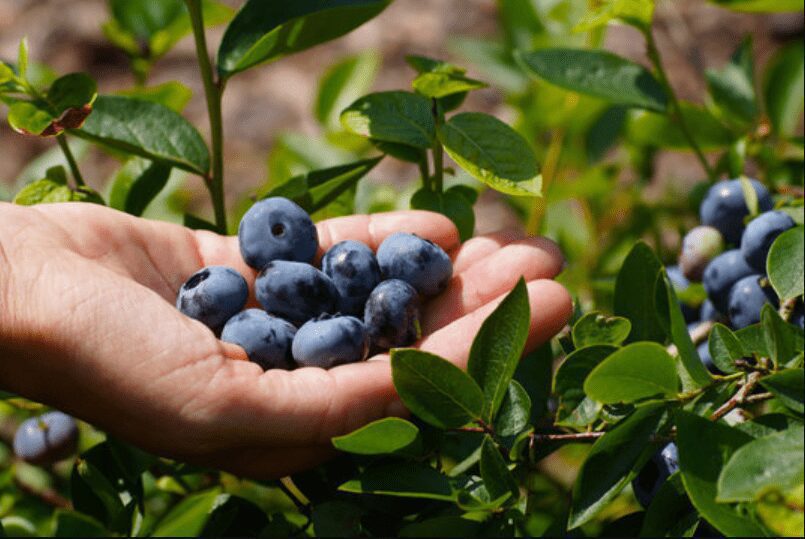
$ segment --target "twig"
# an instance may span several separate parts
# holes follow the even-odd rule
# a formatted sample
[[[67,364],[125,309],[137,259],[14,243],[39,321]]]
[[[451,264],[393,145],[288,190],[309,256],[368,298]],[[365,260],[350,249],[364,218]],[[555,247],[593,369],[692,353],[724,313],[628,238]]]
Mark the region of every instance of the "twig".
[[[779,314],[784,321],[789,321],[793,313],[796,306],[797,298],[793,298],[782,302],[779,309]]]
[[[37,489],[26,484],[15,477],[14,482],[18,488],[27,494],[38,498],[47,504],[56,508],[67,509],[71,507],[71,502],[54,490],[49,488]]]
[[[690,333],[691,340],[692,340],[694,345],[700,344],[707,339],[715,324],[715,322],[711,321],[705,321],[696,326]]]
[[[717,421],[722,418],[734,409],[745,402],[754,388],[760,380],[761,374],[758,372],[754,372],[749,374],[744,385],[738,392],[714,412],[710,419],[713,421]]]
[[[86,184],[81,174],[76,160],[67,142],[64,134],[61,134],[55,137],[67,161],[77,187],[84,187]]]
[[[745,400],[746,403],[752,403],[752,404],[765,401],[774,398],[774,394],[769,392],[747,396]]]

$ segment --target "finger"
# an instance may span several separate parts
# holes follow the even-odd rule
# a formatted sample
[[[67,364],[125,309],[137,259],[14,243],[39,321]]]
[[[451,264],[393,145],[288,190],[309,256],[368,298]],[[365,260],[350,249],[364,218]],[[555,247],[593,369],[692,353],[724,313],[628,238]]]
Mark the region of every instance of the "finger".
[[[453,264],[454,274],[461,273],[477,262],[499,250],[506,245],[525,237],[525,233],[517,229],[509,229],[481,236],[474,237],[463,244],[454,257]]]
[[[528,281],[553,278],[561,271],[563,260],[560,250],[553,242],[544,238],[530,238],[515,241],[479,259],[472,265],[454,276],[445,292],[432,300],[427,306],[423,322],[424,334],[430,334],[462,316],[475,310],[502,294],[512,289],[521,277]]]

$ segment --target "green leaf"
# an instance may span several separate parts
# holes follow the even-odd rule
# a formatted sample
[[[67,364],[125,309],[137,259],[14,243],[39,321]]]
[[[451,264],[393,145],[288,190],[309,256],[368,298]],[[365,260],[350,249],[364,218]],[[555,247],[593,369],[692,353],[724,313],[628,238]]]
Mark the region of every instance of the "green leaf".
[[[27,519],[19,516],[11,515],[3,518],[0,523],[4,534],[11,537],[35,537],[39,536],[33,523]]]
[[[448,361],[432,354],[412,349],[398,349],[391,352],[392,377],[396,389],[405,406],[419,417],[431,425],[444,429],[461,427],[470,421],[484,416],[484,393],[472,378],[463,371]]]
[[[183,226],[184,226],[192,230],[206,230],[218,233],[219,231],[218,227],[215,224],[203,219],[188,213],[183,215]]]
[[[631,331],[631,324],[628,319],[616,316],[610,317],[598,312],[593,312],[585,315],[573,325],[572,336],[574,344],[577,349],[595,345],[608,345],[619,346],[625,341]]]
[[[805,241],[805,227],[799,226],[787,231],[777,237],[770,250],[767,261],[767,272],[771,283],[781,300],[785,300],[801,296],[805,293],[805,286],[802,281],[805,280],[804,257],[802,246]]]
[[[241,497],[227,494],[222,494],[217,500],[206,524],[199,535],[203,537],[258,537],[270,522],[265,512],[253,502]]]
[[[605,404],[624,402],[628,403],[652,397],[665,397],[670,398],[676,395],[679,387],[676,369],[673,359],[661,345],[649,342],[643,342],[629,345],[615,352],[593,369],[584,384],[584,391],[590,398]]]
[[[604,99],[613,104],[618,104],[662,112],[667,109],[667,96],[662,86],[645,67],[603,50],[558,49],[542,49],[528,53],[518,53],[518,58],[526,69],[551,83],[569,90]]]
[[[407,498],[417,498],[444,501],[455,501],[455,496],[447,477],[430,467],[417,463],[396,463],[385,464],[367,468],[358,478],[346,482],[339,486],[340,491],[357,494],[369,494],[384,495]]]
[[[801,414],[805,412],[805,372],[802,368],[785,370],[763,378],[759,382],[786,406]]]
[[[488,423],[494,417],[506,394],[520,358],[523,353],[530,326],[530,308],[527,287],[523,278],[484,322],[474,339],[470,352],[467,369],[470,376],[478,383],[484,394],[484,418]]]
[[[518,364],[514,378],[527,392],[531,403],[531,410],[529,423],[534,423],[548,413],[548,402],[551,394],[553,365],[554,357],[551,343],[547,342],[522,358]]]
[[[665,416],[665,406],[661,404],[653,404],[639,408],[625,419],[620,422],[594,443],[580,470],[573,487],[568,529],[574,529],[588,522],[610,503],[637,474],[656,449],[650,442],[651,436],[657,433]]]
[[[220,488],[214,488],[185,498],[169,511],[158,523],[152,535],[156,537],[187,537],[199,535],[207,523],[215,506],[222,502]]]
[[[761,323],[770,357],[776,366],[785,365],[799,353],[803,351],[803,335],[801,329],[785,322],[770,304],[765,304],[761,310]]]
[[[765,73],[764,90],[766,111],[774,131],[780,136],[789,136],[795,134],[803,108],[803,95],[805,91],[805,46],[801,40],[797,40],[778,50],[769,63]],[[802,11],[802,0],[790,0],[794,3],[798,3]],[[772,0],[776,4],[783,3]]]
[[[743,358],[745,354],[742,344],[736,335],[727,327],[717,322],[712,329],[709,338],[708,348],[714,363],[719,370],[725,373],[733,373],[737,372],[734,363],[735,360]]]
[[[341,123],[346,130],[352,133],[381,141],[407,145],[424,149],[431,148],[435,139],[435,128],[430,101],[426,98],[410,92],[390,91],[370,94],[357,100],[341,113]]]
[[[619,348],[608,345],[596,345],[575,350],[558,367],[554,380],[554,392],[559,398],[556,421],[558,425],[582,428],[591,423],[597,415],[598,406],[592,399],[588,398],[584,390],[584,382],[593,369]]]
[[[438,72],[430,72],[426,73],[422,73],[413,80],[412,85],[413,89],[418,93],[426,97],[439,99],[456,94],[459,94],[488,87],[486,83],[473,79],[467,77],[461,74]]]
[[[733,55],[729,63],[721,70],[710,69],[706,71],[706,78],[710,95],[725,117],[731,119],[736,117],[748,123],[752,122],[756,119],[759,109],[755,92],[754,67],[754,62],[752,54],[752,40],[750,36],[745,38]]]
[[[363,508],[353,503],[339,500],[335,500],[314,506],[312,515],[313,527],[316,537],[356,537],[361,535],[361,517],[366,512]]]
[[[684,489],[679,472],[675,472],[662,484],[647,509],[639,537],[692,537],[699,520],[698,514],[692,508]]]
[[[460,538],[477,536],[481,523],[474,520],[467,519],[456,516],[442,516],[408,524],[399,530],[399,537],[451,537]]]
[[[27,79],[29,61],[28,42],[27,37],[24,37],[19,41],[17,63],[17,70],[21,79]]]
[[[317,97],[314,107],[317,120],[326,127],[333,128],[338,124],[338,116],[342,110],[368,91],[376,75],[380,60],[378,53],[372,50],[368,50],[356,55],[349,56],[330,66],[320,80]]]
[[[759,213],[759,205],[758,196],[750,179],[746,176],[741,176],[740,181],[741,187],[747,208],[751,217],[756,217]]]
[[[509,384],[508,390],[503,400],[494,422],[496,428],[496,432],[501,436],[515,436],[528,426],[531,415],[531,400],[525,389],[516,380],[512,380]]]
[[[44,98],[31,101],[19,101],[9,106],[8,121],[10,126],[19,133],[45,137],[58,135],[66,129],[78,128],[83,124],[92,109],[92,104],[97,95],[96,82],[84,73],[74,73],[63,76],[54,81]]]
[[[718,492],[717,501],[723,503],[746,501],[753,501],[767,488],[772,487],[782,490],[787,490],[801,484],[805,478],[805,462],[802,457],[805,450],[805,431],[801,424],[783,431],[749,442],[734,453],[721,471],[718,482]]]
[[[422,448],[419,430],[415,425],[403,419],[391,417],[373,422],[349,434],[332,439],[333,447],[345,452],[362,455],[406,454],[410,455],[419,454]]]
[[[803,0],[709,0],[722,7],[741,12],[803,12]]]
[[[771,489],[763,494],[758,501],[756,511],[762,522],[773,532],[782,537],[802,537],[805,533],[805,521],[802,510],[805,500],[805,486],[801,484],[786,492],[782,492],[776,489]]]
[[[735,335],[740,341],[746,353],[756,355],[760,357],[769,357],[770,353],[768,349],[764,331],[760,324],[757,324],[735,331]]]
[[[632,330],[626,342],[647,341],[665,342],[665,332],[658,318],[654,315],[655,309],[655,288],[658,274],[663,266],[652,249],[643,242],[638,242],[627,256],[617,277],[615,286],[614,309],[614,314],[629,319],[632,325]]]
[[[676,121],[667,115],[646,111],[633,111],[628,115],[625,130],[625,137],[632,143],[638,146],[664,148],[687,151],[691,150],[690,144]],[[715,150],[729,147],[737,137],[709,112],[700,106],[685,102],[681,102],[681,109],[686,125],[695,127],[691,129],[691,136],[703,150]]]
[[[109,5],[112,15],[121,27],[139,39],[148,42],[153,35],[166,27],[176,19],[182,16],[185,7],[181,0],[163,0],[159,2],[155,2],[148,0],[109,0]]]
[[[709,523],[726,536],[766,536],[763,530],[734,506],[716,502],[718,478],[723,467],[735,451],[752,440],[750,436],[721,422],[714,422],[687,412],[681,411],[676,415],[677,435],[676,442],[679,450],[680,468],[684,486],[693,505]]]
[[[170,81],[155,86],[145,87],[138,87],[118,92],[117,95],[136,98],[154,102],[165,106],[178,113],[182,112],[192,97],[192,90],[183,84],[177,81]]]
[[[136,216],[141,216],[147,206],[161,191],[166,185],[171,173],[171,168],[162,164],[135,157],[126,162],[114,177],[110,193],[110,206],[114,208]]]
[[[92,517],[73,511],[61,509],[55,512],[53,517],[54,525],[53,537],[108,537],[109,533],[103,525]]]
[[[508,125],[494,117],[483,113],[462,113],[454,116],[437,130],[439,139],[452,159],[462,168],[472,176],[500,192],[517,196],[541,196],[541,188],[542,180],[534,153],[526,140]]]
[[[509,493],[515,501],[519,496],[519,488],[496,444],[489,435],[485,435],[482,445],[480,464],[480,473],[487,491],[491,499],[496,499]]]
[[[44,203],[67,202],[73,200],[73,190],[64,183],[58,182],[47,178],[32,183],[23,188],[14,198],[13,203],[18,205],[29,206]]]
[[[475,226],[475,215],[472,206],[462,194],[451,189],[441,193],[424,188],[415,193],[410,200],[411,208],[436,212],[446,216],[451,219],[458,229],[462,243],[473,236]]]
[[[218,51],[217,61],[219,74],[225,79],[239,72],[261,63],[275,60],[342,36],[378,15],[388,6],[391,0],[299,0],[292,2],[266,2],[262,0],[248,0],[227,27]]]
[[[99,96],[95,102],[93,111],[82,128],[71,133],[96,143],[205,176],[209,172],[210,160],[209,153],[203,139],[196,129],[179,114],[160,104],[140,99],[121,96]]]
[[[654,0],[604,0],[596,5],[597,7],[589,9],[584,17],[574,28],[574,32],[586,32],[607,24],[612,20],[617,19],[641,29],[650,28],[653,19],[654,9]]]

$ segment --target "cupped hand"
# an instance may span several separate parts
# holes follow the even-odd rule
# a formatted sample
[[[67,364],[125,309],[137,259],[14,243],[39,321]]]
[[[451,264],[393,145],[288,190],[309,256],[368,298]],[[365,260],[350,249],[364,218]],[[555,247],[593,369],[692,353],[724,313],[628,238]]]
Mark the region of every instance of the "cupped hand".
[[[388,355],[328,370],[313,368],[266,372],[247,360],[243,349],[219,341],[205,326],[180,314],[173,305],[179,287],[191,274],[206,265],[227,265],[238,269],[252,286],[256,274],[242,262],[236,238],[136,218],[100,206],[68,203],[24,208],[0,203],[0,387],[53,406],[152,452],[253,477],[273,478],[310,467],[333,455],[330,439],[382,417],[407,414],[392,385]],[[332,219],[318,224],[322,251],[345,238],[363,241],[374,249],[393,231],[413,232],[442,246],[454,259],[454,276],[446,291],[426,305],[423,323],[424,337],[416,346],[465,366],[472,340],[481,324],[522,275],[527,281],[532,313],[528,349],[533,349],[561,330],[571,314],[571,301],[564,288],[550,280],[560,272],[563,258],[550,241],[505,232],[479,237],[460,245],[456,229],[448,219],[433,213],[411,211]]]

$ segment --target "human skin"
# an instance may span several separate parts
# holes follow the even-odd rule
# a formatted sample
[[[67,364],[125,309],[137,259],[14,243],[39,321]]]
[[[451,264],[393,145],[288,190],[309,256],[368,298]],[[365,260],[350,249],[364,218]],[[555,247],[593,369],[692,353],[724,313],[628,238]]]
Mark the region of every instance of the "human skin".
[[[0,203],[0,388],[62,410],[153,453],[256,478],[275,478],[314,466],[335,454],[329,440],[385,416],[403,416],[407,414],[393,387],[387,354],[332,369],[264,370],[248,361],[242,348],[219,341],[207,327],[179,313],[174,306],[177,290],[190,275],[207,265],[229,265],[244,274],[250,287],[250,306],[256,306],[253,288],[255,272],[241,260],[237,238],[141,219],[96,205],[71,203],[23,207]],[[416,345],[465,367],[473,334],[522,275],[527,281],[532,313],[528,349],[533,349],[564,328],[572,309],[568,292],[552,280],[561,270],[563,259],[555,245],[542,238],[525,238],[511,231],[477,237],[460,246],[457,230],[447,218],[433,213],[411,211],[333,219],[317,224],[322,251],[347,238],[362,241],[374,249],[390,234],[404,229],[436,242],[452,255],[455,273],[446,291],[424,307],[423,339]]]

